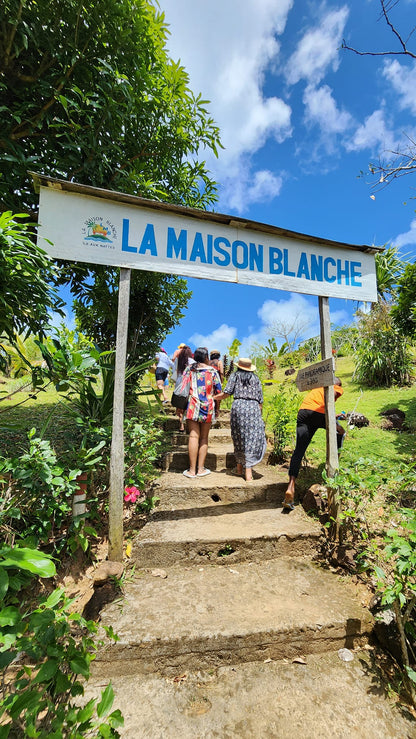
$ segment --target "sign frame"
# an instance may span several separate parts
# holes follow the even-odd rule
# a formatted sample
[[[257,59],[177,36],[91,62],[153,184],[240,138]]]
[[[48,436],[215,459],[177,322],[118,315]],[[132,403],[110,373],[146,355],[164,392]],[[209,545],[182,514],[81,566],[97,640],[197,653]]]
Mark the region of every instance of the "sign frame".
[[[116,346],[115,382],[110,472],[109,515],[109,559],[123,561],[123,543],[124,443],[123,439],[125,366],[131,268],[260,286],[318,296],[321,328],[321,354],[324,363],[332,358],[329,309],[329,297],[375,302],[377,297],[374,255],[383,248],[364,245],[353,245],[299,233],[242,218],[153,201],[126,194],[83,185],[29,172],[33,178],[35,190],[40,194],[38,245],[53,258],[116,266],[120,267],[119,300]],[[329,384],[325,389],[327,444],[326,466],[329,477],[333,477],[338,466],[333,392]],[[330,490],[329,508],[333,520],[338,521],[339,502],[336,493]],[[138,226],[134,216],[132,230],[130,222],[130,213],[147,215],[146,225]],[[124,258],[109,259],[118,238]],[[171,219],[164,238],[160,236],[161,219]],[[82,204],[80,221],[73,208],[75,202]],[[165,243],[164,259],[159,259],[158,246]],[[188,253],[188,228],[192,246]],[[365,271],[363,287],[361,267],[363,263]],[[291,263],[289,252],[298,254]],[[127,207],[129,218],[122,218]]]

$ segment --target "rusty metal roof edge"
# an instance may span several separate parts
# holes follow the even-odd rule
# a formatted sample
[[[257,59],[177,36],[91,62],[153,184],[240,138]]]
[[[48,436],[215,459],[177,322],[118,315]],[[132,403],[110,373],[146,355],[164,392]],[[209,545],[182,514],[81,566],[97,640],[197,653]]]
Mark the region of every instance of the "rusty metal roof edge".
[[[266,233],[282,236],[293,239],[339,247],[370,253],[382,251],[384,247],[365,245],[355,245],[301,233],[264,223],[250,220],[236,216],[224,214],[148,199],[133,195],[68,181],[29,171],[28,174],[33,177],[35,191],[39,192],[41,186],[64,190],[129,204],[172,213],[184,215],[188,217],[247,229],[251,229]]]

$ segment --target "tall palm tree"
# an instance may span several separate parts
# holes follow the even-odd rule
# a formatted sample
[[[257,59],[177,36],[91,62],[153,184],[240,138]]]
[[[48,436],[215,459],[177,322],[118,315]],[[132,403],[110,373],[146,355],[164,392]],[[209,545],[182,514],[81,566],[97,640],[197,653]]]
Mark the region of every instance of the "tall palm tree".
[[[405,268],[406,262],[399,255],[399,249],[395,246],[390,246],[383,251],[376,253],[375,258],[377,287],[378,303],[386,302],[395,298],[397,283]]]

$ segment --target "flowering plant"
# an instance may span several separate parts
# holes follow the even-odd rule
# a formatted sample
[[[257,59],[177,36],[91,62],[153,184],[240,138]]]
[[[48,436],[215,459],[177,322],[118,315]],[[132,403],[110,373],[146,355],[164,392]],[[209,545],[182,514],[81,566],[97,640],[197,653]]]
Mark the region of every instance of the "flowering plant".
[[[142,495],[142,491],[141,491],[137,488],[135,486],[125,487],[125,491],[124,500],[126,502],[130,502],[135,503]]]

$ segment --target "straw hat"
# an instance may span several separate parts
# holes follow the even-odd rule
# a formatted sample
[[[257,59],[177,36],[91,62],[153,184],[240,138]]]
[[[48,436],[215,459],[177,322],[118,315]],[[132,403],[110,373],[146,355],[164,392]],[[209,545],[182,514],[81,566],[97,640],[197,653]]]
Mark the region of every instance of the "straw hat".
[[[237,367],[242,370],[250,372],[254,372],[256,370],[256,366],[255,365],[251,363],[251,359],[249,358],[245,358],[241,357],[238,361]]]
[[[187,344],[182,343],[178,345],[178,349],[184,348],[186,345]]]

